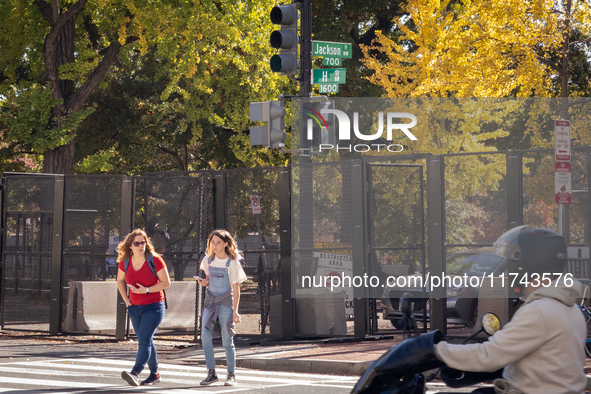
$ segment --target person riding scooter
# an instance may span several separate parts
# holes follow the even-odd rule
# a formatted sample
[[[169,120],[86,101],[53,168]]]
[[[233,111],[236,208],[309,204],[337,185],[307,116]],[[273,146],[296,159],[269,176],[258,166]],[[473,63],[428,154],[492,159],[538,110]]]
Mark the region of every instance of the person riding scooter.
[[[566,263],[566,248],[564,238],[552,230],[527,226],[521,226],[505,232],[494,244],[497,254],[508,257],[509,279],[519,286],[514,289],[518,297],[525,297],[525,302],[516,312],[509,323],[487,341],[479,344],[455,345],[442,341],[434,344],[435,356],[451,368],[464,371],[489,372],[503,368],[502,378],[494,380],[494,387],[488,390],[478,389],[476,393],[538,394],[585,393],[587,379],[584,372],[585,358],[586,324],[583,316],[575,301],[580,297],[582,286],[578,281],[566,280],[562,274]]]

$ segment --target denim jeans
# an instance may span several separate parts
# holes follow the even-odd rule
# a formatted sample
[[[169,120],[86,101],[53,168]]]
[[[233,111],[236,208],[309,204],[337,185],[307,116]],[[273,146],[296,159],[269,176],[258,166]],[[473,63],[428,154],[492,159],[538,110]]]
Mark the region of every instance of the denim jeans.
[[[139,375],[142,371],[147,363],[151,372],[154,373],[158,372],[158,365],[156,348],[153,340],[153,336],[164,317],[165,313],[165,309],[164,302],[158,302],[146,305],[132,305],[127,308],[128,313],[138,340],[138,350],[136,358],[136,362],[132,370]]]
[[[233,317],[233,309],[219,304],[218,318],[221,330],[222,340],[226,355],[227,371],[233,373],[235,370],[235,349],[233,341],[233,337],[228,331],[227,324]],[[215,369],[215,360],[212,339],[213,341],[213,328],[211,331],[206,329],[204,324],[209,318],[211,312],[211,308],[204,308],[203,312],[202,321],[201,337],[206,363],[207,369]]]

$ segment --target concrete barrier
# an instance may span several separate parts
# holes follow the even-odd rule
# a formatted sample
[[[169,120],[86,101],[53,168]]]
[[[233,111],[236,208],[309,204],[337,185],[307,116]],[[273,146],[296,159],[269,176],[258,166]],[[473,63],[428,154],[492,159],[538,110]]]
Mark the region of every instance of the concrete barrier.
[[[62,327],[65,332],[70,332],[108,334],[114,334],[116,327],[117,285],[115,281],[71,281],[66,308],[66,314],[64,318]],[[166,296],[168,304],[164,320],[160,326],[161,329],[170,329],[188,331],[193,331],[195,326],[196,290],[196,281],[172,282],[170,289],[166,289]]]
[[[343,293],[338,294],[320,290],[308,289],[298,289],[296,292],[297,298],[295,299],[296,335],[324,336],[331,335],[344,335],[347,333],[344,297]]]

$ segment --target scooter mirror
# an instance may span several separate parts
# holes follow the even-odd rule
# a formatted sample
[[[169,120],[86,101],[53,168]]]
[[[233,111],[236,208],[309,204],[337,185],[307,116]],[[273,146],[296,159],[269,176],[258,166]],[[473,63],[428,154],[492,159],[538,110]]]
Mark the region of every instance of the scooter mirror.
[[[491,336],[501,329],[501,325],[500,320],[497,315],[491,312],[487,312],[482,316],[481,323],[482,328],[487,334]]]

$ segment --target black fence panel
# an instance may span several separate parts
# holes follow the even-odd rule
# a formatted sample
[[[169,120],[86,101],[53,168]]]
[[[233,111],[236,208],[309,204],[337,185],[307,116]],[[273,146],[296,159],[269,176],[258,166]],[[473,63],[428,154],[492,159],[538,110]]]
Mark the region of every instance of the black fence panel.
[[[121,194],[122,176],[66,176],[64,188],[64,215],[62,261],[62,331],[69,332],[115,334],[117,297],[116,278],[117,271],[116,262],[121,220]]]
[[[172,283],[171,288],[166,290],[168,306],[165,318],[160,327],[170,331],[196,331],[200,309],[200,291],[193,276],[198,275],[199,265],[205,253],[208,232],[213,231],[213,205],[211,172],[192,172],[151,175],[135,179],[135,209],[134,228],[144,228],[152,241],[156,250],[163,258],[166,263]]]
[[[2,300],[0,317],[2,327],[8,329],[43,331],[49,331],[52,239],[54,186],[55,181],[53,176],[25,174],[9,174],[4,176],[4,225],[2,263]]]
[[[280,254],[279,231],[279,195],[278,174],[279,168],[257,168],[241,170],[229,170],[225,172],[225,202],[227,230],[234,236],[244,256],[243,267],[248,276],[248,280],[241,286],[240,314],[244,317],[243,322],[238,327],[238,332],[248,334],[265,334],[268,330],[268,323],[270,312],[270,297],[280,293],[278,283]]]

